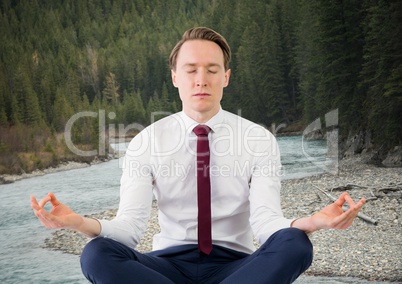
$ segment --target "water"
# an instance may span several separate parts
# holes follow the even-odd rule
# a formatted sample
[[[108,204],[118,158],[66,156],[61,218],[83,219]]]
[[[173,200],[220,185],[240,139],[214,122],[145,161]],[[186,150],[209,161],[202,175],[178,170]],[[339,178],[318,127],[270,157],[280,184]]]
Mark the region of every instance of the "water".
[[[327,145],[326,140],[322,140],[306,141],[302,139],[302,136],[286,136],[284,137],[278,137],[277,140],[279,145],[281,156],[281,160],[284,173],[283,179],[291,179],[300,178],[324,172],[332,169],[337,163],[326,157],[327,151]]]
[[[118,204],[120,171],[117,159],[112,161],[81,169],[66,171],[23,180],[10,184],[0,186],[0,202],[1,206],[0,219],[0,241],[1,245],[0,260],[0,283],[87,283],[81,274],[78,256],[69,255],[43,249],[44,239],[50,236],[51,231],[44,229],[34,215],[30,207],[29,196],[32,194],[40,198],[44,196],[51,191],[57,193],[57,197],[78,213],[85,214],[96,212],[101,209],[116,208]]]
[[[0,283],[70,283],[88,283],[81,272],[78,256],[52,251],[42,248],[45,239],[51,236],[51,231],[42,227],[30,208],[29,196],[34,195],[41,198],[51,191],[56,193],[57,197],[79,214],[88,214],[118,207],[119,183],[121,172],[118,159],[85,168],[55,173],[18,181],[12,184],[0,185],[0,279]],[[301,148],[301,140],[299,136],[278,138],[285,170],[285,178],[295,178],[318,173],[323,171],[326,161],[325,157],[326,149],[325,141],[313,142],[304,145],[305,151]],[[365,283],[352,278],[320,278],[302,277],[296,283]],[[119,145],[120,149],[124,150],[125,145]],[[302,153],[307,153],[310,157]]]

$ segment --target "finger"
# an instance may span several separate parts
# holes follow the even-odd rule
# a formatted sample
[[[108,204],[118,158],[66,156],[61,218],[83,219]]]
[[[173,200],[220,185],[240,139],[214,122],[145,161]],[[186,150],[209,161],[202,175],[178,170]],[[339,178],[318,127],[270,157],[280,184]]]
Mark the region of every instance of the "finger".
[[[48,201],[49,202],[51,200],[50,196],[47,196],[43,198],[39,201],[38,205],[42,208],[44,208],[44,207]]]
[[[31,206],[33,209],[34,213],[39,220],[41,224],[45,227],[49,229],[52,228],[56,228],[59,226],[60,222],[54,218],[54,217],[41,207],[34,196],[30,197],[31,202]]]
[[[51,221],[50,223],[49,220],[42,218],[38,217],[39,220],[41,224],[45,227],[49,229],[56,228]]]
[[[351,198],[349,194],[346,194],[344,197],[346,202],[347,202],[350,208],[353,208],[355,205],[355,203],[352,198]]]
[[[60,222],[59,221],[56,217],[51,214],[50,214],[47,212],[42,208],[40,210],[35,212],[35,214],[43,225],[47,228],[55,228],[59,227]]]
[[[357,208],[360,210],[363,206],[365,204],[366,200],[365,198],[361,198],[355,206]]]
[[[37,199],[36,200],[35,196],[32,195],[30,196],[31,206],[34,204],[38,204]]]
[[[49,228],[47,217],[47,213],[48,214],[44,209],[39,206],[37,202],[36,203],[32,203],[31,206],[33,209],[34,213],[41,223],[44,226],[48,228]]]
[[[366,200],[365,198],[361,198],[356,204],[350,197],[350,201],[349,199],[347,199],[347,203],[348,203],[350,209],[354,210],[358,213],[363,206],[365,204]]]
[[[38,218],[43,219],[45,219],[44,218],[48,212],[39,204],[34,196],[31,196],[31,206],[34,211],[35,214]]]
[[[36,212],[35,213],[35,214],[39,220],[41,224],[47,228],[49,228],[49,224],[48,220],[44,217],[44,214],[38,211]]]
[[[30,199],[31,201],[31,207],[35,210],[33,211],[37,211],[41,209],[40,205],[38,203],[37,198],[36,200],[35,196],[31,195]]]
[[[357,216],[361,209],[365,201],[365,200],[363,197],[359,202],[352,207],[351,207],[341,215],[337,225],[339,229],[346,229],[350,226],[351,226],[354,220]]]
[[[50,197],[50,201],[55,208],[57,206],[60,205],[60,203],[57,199],[55,195],[51,192],[47,195]]]
[[[346,200],[346,196],[348,196],[348,193],[347,192],[343,192],[338,199],[334,202],[337,206],[342,206],[345,202]]]
[[[358,210],[357,210],[353,208],[349,208],[343,215],[344,215],[342,220],[339,225],[342,229],[346,229],[347,228],[352,224],[358,213]]]
[[[345,229],[350,226],[350,225],[353,221],[353,218],[350,218],[350,215],[344,213],[332,221],[329,227],[329,228],[338,229]]]
[[[39,203],[31,203],[31,207],[34,211],[38,211],[42,209],[41,208],[38,204]]]

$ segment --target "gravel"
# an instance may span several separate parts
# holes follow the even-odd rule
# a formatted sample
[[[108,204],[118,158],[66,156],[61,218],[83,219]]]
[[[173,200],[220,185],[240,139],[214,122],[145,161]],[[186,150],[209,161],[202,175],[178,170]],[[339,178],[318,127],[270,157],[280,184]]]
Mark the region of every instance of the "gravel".
[[[340,161],[338,174],[327,173],[300,179],[286,180],[282,182],[282,209],[286,217],[299,217],[311,215],[330,203],[330,199],[317,188],[324,190],[337,198],[346,188],[352,198],[356,201],[362,197],[368,199],[362,210],[362,213],[375,220],[377,226],[360,218],[355,219],[353,226],[345,230],[321,230],[312,234],[310,238],[314,246],[314,259],[310,268],[305,272],[305,276],[344,277],[354,277],[371,281],[379,281],[402,282],[402,226],[401,222],[402,180],[402,168],[382,168],[361,163],[362,156],[355,157]],[[89,240],[80,234],[70,230],[61,229],[53,232],[52,237],[45,240],[44,247],[54,250],[60,250],[67,253],[80,255],[83,248]],[[148,225],[148,229],[136,249],[141,252],[151,251],[152,241],[152,236],[160,230],[157,219],[157,207],[155,202]],[[115,209],[91,215],[89,217],[111,219],[117,214]],[[361,186],[346,186],[350,184]]]

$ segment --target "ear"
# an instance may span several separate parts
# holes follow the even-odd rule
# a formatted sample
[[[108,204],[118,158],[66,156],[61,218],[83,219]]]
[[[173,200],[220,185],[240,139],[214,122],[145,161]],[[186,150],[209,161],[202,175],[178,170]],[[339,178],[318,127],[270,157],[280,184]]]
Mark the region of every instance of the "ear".
[[[231,69],[229,69],[225,72],[225,76],[224,87],[227,87],[229,83],[229,79],[231,74]]]
[[[171,71],[172,82],[175,88],[176,87],[177,89],[177,84],[176,79],[177,77],[175,72],[172,68]]]

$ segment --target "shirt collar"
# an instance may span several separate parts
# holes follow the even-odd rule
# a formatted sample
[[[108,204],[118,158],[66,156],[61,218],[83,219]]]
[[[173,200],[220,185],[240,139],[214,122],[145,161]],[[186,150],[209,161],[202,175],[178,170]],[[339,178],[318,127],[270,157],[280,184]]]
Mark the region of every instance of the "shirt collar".
[[[212,131],[212,132],[216,132],[218,127],[223,123],[224,119],[224,112],[222,108],[221,107],[216,115],[215,115],[209,120],[205,123],[204,124],[210,127]],[[196,125],[200,124],[191,118],[182,111],[178,113],[183,122],[186,129],[190,129],[192,130]]]

